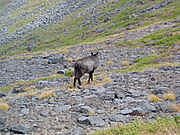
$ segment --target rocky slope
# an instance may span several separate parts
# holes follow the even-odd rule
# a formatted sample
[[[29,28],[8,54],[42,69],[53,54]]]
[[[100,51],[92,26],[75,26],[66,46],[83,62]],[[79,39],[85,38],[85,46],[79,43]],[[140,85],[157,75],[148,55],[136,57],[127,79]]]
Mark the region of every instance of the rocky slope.
[[[137,0],[125,1],[121,0],[111,1],[93,1],[88,0],[84,1],[65,1],[61,0],[51,1],[47,1],[41,0],[37,2],[30,0],[18,0],[3,4],[6,6],[0,8],[0,28],[1,26],[0,38],[1,49],[0,66],[0,134],[33,134],[52,135],[56,134],[69,135],[80,135],[91,134],[93,131],[123,123],[128,123],[138,119],[146,121],[151,121],[158,117],[166,117],[179,116],[180,98],[180,73],[179,22],[177,13],[177,9],[179,2],[175,0],[141,1]],[[83,85],[79,90],[72,87],[73,77],[73,60],[89,55],[91,51],[96,52],[98,48],[99,52],[100,65],[95,74],[95,81],[90,84],[86,84],[87,76],[82,77]]]

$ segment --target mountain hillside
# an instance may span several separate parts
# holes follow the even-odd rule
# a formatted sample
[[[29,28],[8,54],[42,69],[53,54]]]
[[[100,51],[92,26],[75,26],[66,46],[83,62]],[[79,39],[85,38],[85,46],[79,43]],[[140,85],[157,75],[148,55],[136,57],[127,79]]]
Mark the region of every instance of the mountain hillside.
[[[146,132],[153,135],[164,133],[178,135],[179,129],[179,122],[175,119],[179,119],[180,107],[180,9],[180,0],[0,0],[0,134],[33,134],[52,135],[56,134],[69,135],[75,135],[96,134],[101,135],[110,134],[114,135],[121,134],[127,134],[121,129],[111,128],[120,124],[127,124],[140,119],[145,122],[154,120],[159,117],[169,117],[156,122],[165,129],[164,130],[151,126]],[[78,59],[99,51],[99,58],[100,64],[94,74],[94,81],[86,85],[87,75],[83,76],[81,80],[84,85],[73,88],[73,77],[74,73],[73,64]],[[140,132],[134,132],[130,125],[128,127],[129,134],[135,135]],[[100,130],[110,127],[109,130]],[[136,122],[131,125],[137,125]]]
[[[100,40],[105,41],[108,36],[119,33],[127,29],[134,29],[140,27],[147,26],[153,23],[158,23],[162,22],[173,21],[177,19],[179,14],[178,9],[179,1],[174,0],[169,0],[165,1],[161,0],[152,1],[146,0],[147,1],[135,0],[114,0],[116,1],[109,0],[103,1],[105,0],[92,0],[76,1],[72,0],[67,1],[59,0],[41,0],[37,1],[29,0],[16,0],[8,4],[8,1],[4,2],[4,8],[1,7],[0,18],[1,33],[0,40],[1,50],[0,55],[9,55],[22,53],[31,51],[35,52],[58,48],[69,45],[81,44],[92,41],[96,40]]]

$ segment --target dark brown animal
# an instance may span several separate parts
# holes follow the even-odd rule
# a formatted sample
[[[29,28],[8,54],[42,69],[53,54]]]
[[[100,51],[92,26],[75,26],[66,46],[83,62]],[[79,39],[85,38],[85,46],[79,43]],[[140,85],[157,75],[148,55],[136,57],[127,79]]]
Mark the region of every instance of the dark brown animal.
[[[88,56],[83,58],[76,61],[74,65],[74,87],[76,87],[76,80],[78,80],[79,85],[81,85],[81,81],[80,78],[86,73],[90,74],[89,75],[88,83],[90,83],[90,80],[93,81],[93,74],[96,68],[98,67],[99,63],[98,52],[94,54],[92,53],[91,52],[91,56]]]

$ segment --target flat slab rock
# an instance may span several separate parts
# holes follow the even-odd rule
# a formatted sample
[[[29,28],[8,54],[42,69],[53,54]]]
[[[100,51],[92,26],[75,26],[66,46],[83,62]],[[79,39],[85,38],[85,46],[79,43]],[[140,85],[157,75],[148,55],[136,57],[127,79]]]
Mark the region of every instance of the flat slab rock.
[[[97,116],[91,116],[87,117],[83,116],[79,118],[78,117],[78,122],[81,124],[91,125],[92,126],[101,127],[105,125],[105,121],[99,117]]]
[[[15,134],[26,134],[30,132],[32,130],[28,127],[26,127],[22,125],[16,125],[11,127],[10,128],[10,132],[14,133]]]

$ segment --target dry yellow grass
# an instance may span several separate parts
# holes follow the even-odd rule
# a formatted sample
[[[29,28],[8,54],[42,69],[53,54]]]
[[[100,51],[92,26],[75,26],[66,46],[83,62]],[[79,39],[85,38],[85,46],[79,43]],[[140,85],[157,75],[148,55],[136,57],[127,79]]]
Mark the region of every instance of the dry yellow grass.
[[[122,33],[114,34],[109,36],[109,39],[116,38],[122,38],[126,35],[125,34],[124,32],[120,32]]]
[[[68,91],[73,92],[80,90],[76,88],[75,89],[72,85],[71,87],[69,87]]]
[[[165,100],[169,100],[174,101],[176,100],[176,97],[174,93],[165,93],[163,96],[164,101]]]
[[[10,106],[6,103],[0,102],[0,110],[6,111],[10,109]]]
[[[52,97],[56,97],[58,96],[54,93],[56,92],[50,91],[46,92],[44,92],[39,95],[38,96],[39,99],[43,99]]]
[[[100,72],[102,73],[96,74],[94,76],[94,81],[89,83],[87,83],[88,75],[86,74],[81,78],[82,86],[80,87],[85,88],[89,88],[93,86],[102,86],[108,83],[112,82],[112,79],[106,75],[108,74],[104,72]],[[74,92],[72,91],[78,91],[78,89],[74,88],[73,84],[73,77],[71,77],[71,81],[72,83],[70,83],[64,87],[60,89],[67,91],[66,90]]]
[[[70,58],[65,59],[68,61],[66,62],[73,63],[77,60]]]
[[[152,102],[159,102],[163,100],[157,96],[153,94],[149,95],[148,96],[148,100]]]
[[[112,82],[112,79],[108,77],[104,77],[104,79],[100,81],[94,81],[88,84],[86,80],[84,83],[84,80],[82,86],[80,87],[85,88],[90,88],[92,86],[102,86],[108,83]],[[71,92],[80,90],[76,88],[74,88],[73,83],[71,83],[69,84],[63,88],[60,88],[63,90],[67,90]]]
[[[113,81],[112,80],[110,77],[106,77],[101,81],[99,82],[95,82],[95,86],[102,86]]]
[[[89,84],[87,83],[83,85],[83,88],[90,88],[92,86],[102,86],[113,81],[112,80],[110,77],[105,76],[101,81],[94,81]]]
[[[29,91],[36,90],[36,86],[34,85],[24,88],[24,91],[27,91],[25,92]]]
[[[172,104],[174,105],[170,105],[169,108],[170,109],[171,109],[179,113],[180,113],[180,104]]]
[[[129,66],[131,64],[127,61],[122,61],[121,64],[123,66]]]
[[[28,98],[32,98],[32,97],[37,95],[37,93],[33,91],[29,91],[31,92],[27,92],[24,96],[27,96]]]
[[[175,31],[177,32],[173,32],[172,35],[180,35],[180,31]]]
[[[114,62],[111,60],[107,61],[108,66],[109,65],[112,65]]]

